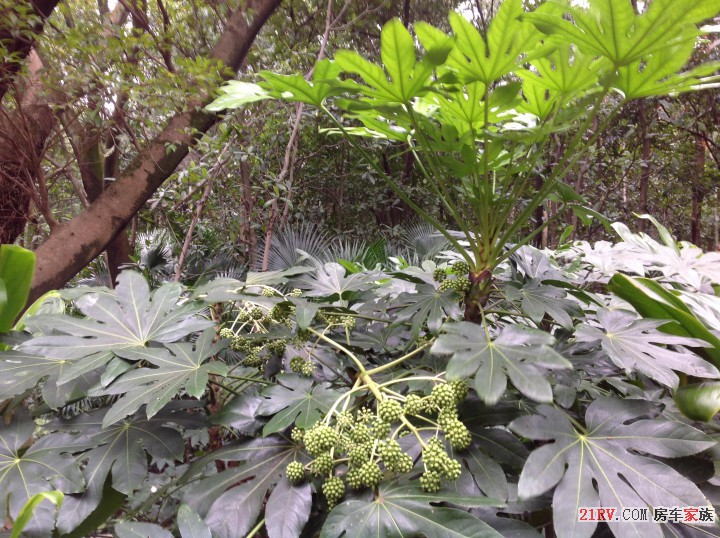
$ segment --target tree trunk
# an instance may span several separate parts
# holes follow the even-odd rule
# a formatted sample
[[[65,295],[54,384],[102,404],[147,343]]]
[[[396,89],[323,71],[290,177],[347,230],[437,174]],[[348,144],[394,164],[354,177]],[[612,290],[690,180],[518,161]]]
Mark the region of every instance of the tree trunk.
[[[692,200],[691,209],[691,242],[696,245],[701,246],[701,211],[705,193],[704,188],[705,150],[705,144],[702,138],[697,136],[695,140],[695,148],[694,171],[692,178],[691,196]]]
[[[157,137],[143,149],[131,165],[82,213],[60,226],[36,252],[36,270],[30,297],[30,303],[49,290],[60,288],[106,248],[108,244],[121,232],[152,195],[174,171],[200,136],[218,121],[218,116],[204,111],[203,107],[212,97],[202,93],[189,101],[184,111],[175,115]],[[233,70],[238,69],[261,28],[280,4],[282,0],[259,0],[247,4],[247,10],[238,10],[230,16],[225,29],[214,48],[210,57],[220,60]],[[249,12],[253,14],[252,20],[248,21]]]
[[[645,214],[649,213],[648,206],[648,191],[650,178],[651,152],[651,140],[649,134],[650,117],[647,108],[646,99],[639,102],[640,126],[640,135],[642,139],[642,155],[639,188],[639,214]],[[647,222],[645,219],[640,219],[638,226],[640,232],[644,232],[646,228]]]
[[[28,39],[28,36],[37,36],[42,33],[45,22],[60,0],[28,0],[30,1],[18,2],[17,6],[9,7],[7,2],[0,9],[0,48],[4,53],[3,58],[0,62],[0,100],[1,102],[19,71],[23,61],[29,54],[35,43],[35,38]],[[38,17],[33,22],[27,21],[27,26],[22,33],[10,22],[17,18],[23,19],[29,9]]]

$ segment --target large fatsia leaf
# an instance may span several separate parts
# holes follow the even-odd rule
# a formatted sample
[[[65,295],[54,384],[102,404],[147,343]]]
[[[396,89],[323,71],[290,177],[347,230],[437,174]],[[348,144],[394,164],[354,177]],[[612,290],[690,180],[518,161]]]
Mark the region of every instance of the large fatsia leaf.
[[[579,316],[581,312],[579,306],[573,301],[566,299],[566,292],[562,289],[554,286],[542,285],[539,279],[532,279],[519,288],[512,283],[508,284],[506,291],[508,299],[512,301],[520,301],[522,311],[530,316],[534,322],[540,323],[547,314],[564,328],[570,329],[573,325],[573,316]]]
[[[64,493],[76,493],[83,490],[85,482],[75,459],[71,454],[88,449],[88,443],[64,434],[53,434],[44,437],[27,447],[35,431],[35,423],[26,413],[16,413],[9,424],[0,424],[0,514],[6,515],[15,520],[27,502],[36,494],[47,491],[58,490]],[[25,532],[34,535],[50,535],[55,523],[55,507],[48,503],[41,503],[35,510],[29,523],[25,528]]]
[[[408,538],[419,535],[431,538],[497,538],[503,536],[481,520],[464,511],[450,508],[439,508],[429,504],[440,500],[456,503],[452,495],[442,495],[424,493],[416,486],[383,483],[380,487],[376,496],[370,500],[351,500],[342,502],[331,511],[321,531],[320,538],[338,538],[342,536],[351,536],[355,538]],[[499,504],[491,499],[479,497],[473,500],[477,506]]]
[[[194,344],[190,343],[166,344],[166,348],[149,348],[118,350],[117,355],[140,364],[152,365],[157,368],[144,367],[135,369],[120,376],[102,392],[106,394],[125,394],[112,407],[104,417],[103,426],[106,427],[137,411],[142,405],[146,405],[146,415],[150,418],[159,411],[182,389],[191,396],[198,398],[205,392],[209,374],[226,375],[228,366],[221,362],[204,362],[227,346],[228,340],[223,340],[213,344],[215,330],[211,328],[204,331]]]
[[[666,386],[677,388],[680,379],[674,371],[683,372],[693,376],[707,378],[720,378],[720,372],[710,363],[693,353],[683,349],[675,351],[661,345],[698,346],[706,345],[703,340],[667,334],[656,329],[667,321],[659,320],[636,319],[635,314],[626,311],[601,309],[596,313],[600,328],[583,325],[577,328],[576,339],[581,342],[589,342],[600,341],[602,348],[616,365],[628,372],[637,371]]]
[[[262,393],[263,400],[257,409],[257,415],[274,415],[263,429],[263,434],[267,435],[281,431],[294,423],[300,428],[307,429],[323,417],[330,409],[333,403],[343,394],[339,391],[331,388],[326,384],[316,384],[313,380],[290,374],[282,374],[277,377],[278,384],[267,388]]]
[[[321,107],[327,97],[343,92],[343,88],[339,86],[336,79],[340,72],[340,66],[324,58],[315,64],[311,82],[299,74],[281,75],[266,71],[260,72],[265,81],[262,86],[271,91],[271,94],[289,101],[295,101]],[[225,103],[218,103],[219,99],[211,105],[220,105]]]
[[[346,269],[338,263],[330,262],[318,267],[313,274],[301,279],[301,286],[308,290],[304,293],[308,297],[317,297],[328,298],[337,296],[341,300],[348,298],[347,293],[357,291],[361,291],[367,289],[380,275],[372,272],[366,273],[354,273],[346,276]]]
[[[479,81],[488,85],[514,70],[523,60],[523,56],[531,51],[538,45],[540,34],[533,26],[520,20],[524,12],[521,0],[505,0],[501,5],[491,23],[487,35],[487,42],[469,21],[454,11],[450,12],[450,23],[456,36],[456,43],[445,64],[457,72],[460,79],[465,83]]]
[[[453,379],[475,376],[474,385],[476,391],[486,404],[494,404],[499,401],[506,389],[508,376],[516,388],[526,396],[537,401],[552,402],[552,389],[545,373],[545,369],[570,369],[572,364],[550,347],[555,339],[546,332],[518,325],[510,325],[505,327],[497,338],[493,340],[488,332],[476,324],[462,321],[458,323],[446,323],[443,327],[444,334],[440,334],[430,350],[434,354],[451,355],[447,368],[447,377]]]
[[[451,290],[440,291],[432,285],[426,284],[419,284],[416,288],[416,293],[403,293],[398,296],[395,302],[400,307],[397,313],[397,319],[401,321],[410,320],[414,336],[418,334],[426,323],[431,333],[437,334],[444,321],[448,319],[455,320],[459,319],[461,315],[457,293]]]
[[[231,467],[220,473],[198,481],[188,488],[183,497],[183,501],[204,518],[214,537],[221,538],[233,538],[245,535],[254,524],[261,510],[267,493],[283,477],[285,466],[297,456],[297,446],[279,436],[253,439],[225,447],[196,462],[187,473],[186,479],[192,478],[208,464],[216,460],[246,462],[238,467]],[[305,499],[301,496],[297,496],[292,499],[304,507]],[[298,505],[291,508],[299,512]]]
[[[103,418],[108,409],[98,409],[66,421],[58,421],[55,425],[61,430],[80,434],[79,438],[94,447],[81,457],[86,462],[82,472],[88,488],[82,494],[66,496],[58,518],[58,528],[65,533],[72,530],[90,514],[100,503],[106,478],[110,475],[112,479],[112,487],[119,492],[129,495],[141,487],[148,473],[148,462],[146,451],[156,459],[172,460],[182,458],[184,443],[181,434],[174,428],[167,425],[168,421],[181,420],[181,416],[170,413],[158,415],[152,419],[147,419],[142,412],[121,422],[116,423],[107,428],[103,428]]]
[[[537,408],[539,414],[520,418],[510,423],[510,428],[518,434],[537,441],[553,441],[534,450],[530,455],[521,474],[518,486],[520,498],[532,498],[555,488],[553,499],[553,513],[554,529],[559,537],[590,538],[597,525],[578,521],[578,507],[703,506],[710,504],[695,484],[667,465],[650,457],[674,458],[696,454],[714,445],[714,440],[690,426],[660,418],[649,418],[656,410],[652,403],[638,400],[597,399],[586,410],[584,430],[577,430],[564,412],[543,404]],[[662,537],[662,529],[654,522],[610,522],[609,526],[617,536]]]
[[[312,492],[310,484],[293,485],[287,480],[280,480],[267,500],[266,513],[271,517],[266,517],[266,527],[269,538],[294,538],[300,535],[302,530],[309,518],[312,505]]]
[[[70,359],[87,356],[97,352],[146,347],[149,342],[171,342],[213,325],[210,321],[196,317],[202,307],[191,301],[177,306],[183,287],[177,283],[167,283],[151,293],[145,278],[135,271],[124,271],[118,277],[118,284],[113,294],[101,293],[87,293],[76,300],[77,308],[88,317],[84,319],[68,316],[39,316],[28,320],[28,327],[46,334],[27,341],[20,346],[20,350],[36,355],[45,355]],[[65,334],[50,334],[54,330]]]
[[[381,30],[381,51],[382,67],[366,60],[356,52],[347,50],[339,51],[335,54],[336,61],[344,71],[359,75],[367,86],[346,82],[349,87],[379,102],[409,104],[412,98],[420,94],[433,69],[432,57],[418,63],[413,38],[399,19],[392,19]]]
[[[556,0],[547,3],[541,8],[525,16],[545,32],[560,35],[574,43],[586,54],[607,58],[615,69],[638,62],[650,54],[676,44],[688,41],[694,41],[699,33],[694,24],[713,16],[717,11],[717,6],[712,6],[713,2],[697,2],[693,0],[654,0],[643,14],[635,14],[631,2],[612,0],[593,0],[585,10],[574,2]],[[574,24],[562,16],[566,11],[571,14]]]
[[[56,356],[51,348],[46,354],[39,356],[19,351],[0,352],[0,400],[10,398],[36,386],[39,382],[44,380],[41,392],[44,402],[52,408],[58,408],[72,399],[84,396],[86,392],[98,379],[98,373],[94,370],[107,363],[112,356],[109,352],[96,354],[80,359],[69,359]]]

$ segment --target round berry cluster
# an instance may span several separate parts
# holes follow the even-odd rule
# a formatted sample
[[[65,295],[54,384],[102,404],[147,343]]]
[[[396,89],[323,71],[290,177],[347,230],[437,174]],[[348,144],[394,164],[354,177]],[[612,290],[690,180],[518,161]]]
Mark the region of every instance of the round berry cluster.
[[[290,370],[295,373],[305,376],[310,376],[314,373],[315,365],[308,359],[306,359],[301,356],[293,356],[290,361]]]
[[[411,394],[404,397],[396,394],[382,396],[374,411],[366,407],[351,411],[337,412],[304,431],[295,427],[290,438],[297,444],[303,443],[307,452],[314,458],[306,467],[294,461],[287,468],[287,478],[294,481],[303,479],[307,472],[325,479],[322,490],[329,504],[334,505],[345,493],[345,484],[352,489],[377,486],[386,473],[409,473],[415,466],[415,462],[398,440],[413,431],[419,440],[424,438],[410,420],[420,416],[421,430],[428,430],[427,424],[435,424],[433,437],[426,441],[420,441],[422,446],[421,464],[424,471],[419,482],[424,491],[434,492],[440,489],[443,480],[456,480],[461,474],[461,464],[449,455],[445,447],[445,441],[455,450],[463,450],[470,445],[472,438],[466,426],[458,417],[458,404],[467,396],[468,388],[463,381],[436,383],[429,395]],[[429,418],[437,415],[436,421]]]

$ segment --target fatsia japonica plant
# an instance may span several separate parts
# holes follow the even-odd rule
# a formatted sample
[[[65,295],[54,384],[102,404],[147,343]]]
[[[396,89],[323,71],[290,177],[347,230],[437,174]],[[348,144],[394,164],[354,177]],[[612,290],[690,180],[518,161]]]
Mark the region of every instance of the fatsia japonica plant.
[[[485,35],[457,12],[450,12],[451,35],[422,22],[413,24],[414,38],[398,19],[388,22],[381,32],[380,63],[373,63],[352,50],[338,51],[333,62],[326,59],[315,64],[312,79],[263,71],[260,85],[232,82],[208,109],[221,110],[272,97],[318,107],[330,121],[329,130],[346,135],[402,200],[443,233],[462,255],[469,267],[468,280],[457,283],[465,288],[465,320],[481,322],[481,308],[488,300],[494,269],[517,249],[573,209],[584,219],[593,213],[563,180],[629,100],[712,87],[717,81],[715,62],[685,70],[699,35],[697,24],[714,16],[719,8],[712,0],[653,0],[642,15],[635,14],[631,1],[591,0],[586,10],[574,2],[548,1],[532,12],[525,12],[521,0],[504,0]],[[432,213],[418,206],[380,164],[353,139],[359,135],[399,143],[411,153],[427,185],[449,216],[468,248],[461,248],[461,239],[447,231]],[[550,195],[559,201],[558,211],[528,232],[529,219]],[[548,161],[548,147],[555,134],[566,138],[553,162]],[[421,43],[424,52],[419,55],[415,42]]]
[[[696,23],[715,13],[712,3],[656,0],[639,16],[627,2],[593,1],[588,9],[549,2],[530,14],[506,0],[485,35],[453,13],[451,36],[418,22],[413,29],[425,52],[418,61],[414,39],[397,21],[383,29],[380,66],[347,51],[317,65],[312,79],[266,74],[263,86],[231,85],[215,108],[273,96],[310,103],[327,111],[336,131],[405,143],[459,230],[447,230],[407,199],[446,236],[452,247],[413,266],[391,254],[370,270],[343,260],[327,262],[302,253],[303,266],[246,275],[244,280],[217,279],[193,289],[167,282],[152,290],[139,272],[123,271],[115,289],[81,287],[59,291],[60,299],[41,306],[2,340],[9,349],[0,352],[0,398],[5,419],[0,428],[0,508],[7,522],[31,536],[87,536],[108,527],[119,537],[408,537],[591,536],[595,533],[647,537],[716,535],[713,506],[717,504],[717,463],[720,302],[720,256],[677,241],[652,218],[663,243],[614,223],[617,242],[577,242],[542,252],[526,244],[534,232],[522,235],[527,218],[549,194],[585,215],[588,211],[561,181],[609,116],[602,103],[618,105],[630,98],[694,89],[710,82],[711,65],[680,73],[699,34]],[[559,163],[545,163],[543,151],[553,133],[568,137],[568,150]],[[620,521],[626,507],[638,509],[636,521]],[[586,131],[599,115],[599,127]]]

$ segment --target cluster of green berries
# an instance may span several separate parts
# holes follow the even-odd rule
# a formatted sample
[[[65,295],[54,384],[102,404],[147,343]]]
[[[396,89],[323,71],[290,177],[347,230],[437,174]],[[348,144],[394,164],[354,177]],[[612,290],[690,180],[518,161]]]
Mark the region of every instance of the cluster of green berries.
[[[305,431],[295,428],[290,438],[297,443],[303,443],[306,450],[314,459],[307,467],[293,461],[286,470],[289,480],[302,480],[309,470],[313,476],[326,477],[322,490],[330,506],[338,502],[345,492],[345,484],[352,489],[378,486],[385,473],[409,473],[415,465],[412,457],[405,452],[397,439],[410,432],[411,425],[405,417],[437,415],[437,431],[436,436],[423,444],[422,461],[424,472],[420,479],[420,485],[427,492],[439,491],[443,480],[455,480],[460,476],[462,468],[459,462],[450,457],[439,434],[444,434],[445,441],[454,449],[461,450],[467,448],[473,440],[467,428],[458,417],[458,404],[467,396],[468,388],[462,380],[436,384],[429,395],[409,394],[403,404],[398,398],[386,397],[378,403],[375,411],[364,407],[354,412],[344,411],[337,413],[333,423],[322,421]],[[298,369],[302,359],[293,359]],[[341,471],[337,476],[335,469],[339,464]]]
[[[445,269],[441,268],[436,268],[433,273],[433,277],[434,281],[439,282],[444,282],[447,277],[447,273]]]
[[[439,490],[441,485],[441,478],[445,478],[449,480],[456,480],[460,476],[462,468],[460,463],[449,456],[446,451],[441,440],[437,438],[431,438],[422,450],[422,458],[425,468],[425,472],[420,481],[421,487],[426,491],[431,492],[435,492]]]
[[[270,297],[274,297],[276,296],[278,292],[272,288],[267,287],[262,289],[261,294],[262,296],[270,298]]]
[[[442,281],[438,287],[439,291],[443,291],[454,290],[460,292],[464,292],[470,289],[471,283],[467,276],[463,275],[452,279],[447,279]]]
[[[299,374],[305,376],[310,376],[314,373],[315,365],[308,359],[306,359],[301,356],[293,356],[290,361],[290,367],[291,371]]]
[[[303,464],[297,461],[293,461],[287,465],[286,470],[286,476],[289,481],[293,483],[299,482],[304,479],[305,474],[305,470]]]
[[[470,269],[468,263],[462,260],[453,263],[452,267],[451,272],[456,275],[467,275]]]
[[[356,324],[356,320],[354,316],[348,315],[342,316],[344,315],[330,313],[318,312],[317,317],[320,321],[329,325],[339,325],[349,330],[355,329]]]
[[[297,298],[301,296],[302,296],[302,290],[298,288],[294,288],[288,295],[288,296]]]
[[[327,500],[329,505],[333,506],[341,499],[345,492],[345,485],[342,479],[336,476],[334,476],[327,479],[322,486],[323,493]]]

